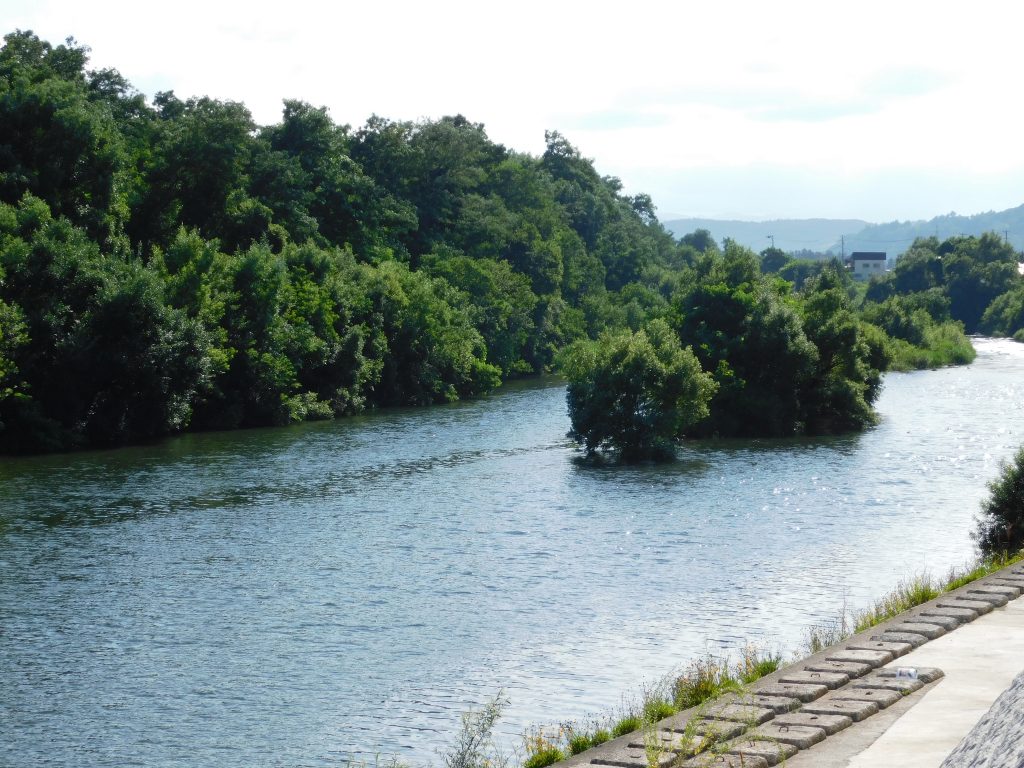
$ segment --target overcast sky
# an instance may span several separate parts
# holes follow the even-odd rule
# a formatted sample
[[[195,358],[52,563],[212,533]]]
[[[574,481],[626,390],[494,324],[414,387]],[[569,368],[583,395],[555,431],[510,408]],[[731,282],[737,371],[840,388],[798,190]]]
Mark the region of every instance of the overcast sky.
[[[399,120],[459,113],[486,125],[490,138],[517,150],[541,153],[545,128],[558,130],[595,162],[600,173],[621,177],[628,193],[650,192],[663,219],[676,215],[750,219],[836,217],[884,221],[1001,209],[1024,204],[1024,102],[1020,94],[1024,4],[1017,2],[875,2],[763,2],[571,2],[522,0],[513,3],[385,0],[352,2],[180,0],[156,3],[103,0],[0,0],[2,30],[31,29],[54,44],[70,35],[92,48],[92,67],[115,67],[147,96],[172,88],[179,97],[202,95],[245,102],[259,123],[277,122],[284,97],[327,106],[336,121],[359,127],[373,113]]]

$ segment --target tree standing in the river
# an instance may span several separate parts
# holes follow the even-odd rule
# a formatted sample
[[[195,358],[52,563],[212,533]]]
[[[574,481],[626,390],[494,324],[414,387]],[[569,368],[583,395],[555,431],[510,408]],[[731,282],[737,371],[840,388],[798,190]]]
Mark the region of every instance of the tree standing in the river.
[[[570,348],[565,355],[564,371],[569,380],[567,396],[572,429],[569,435],[583,445],[590,456],[601,450],[614,449],[625,462],[670,457],[675,443],[682,439],[687,428],[708,415],[708,403],[717,387],[711,376],[703,372],[691,349],[682,347],[675,332],[663,320],[656,320],[640,331],[604,335],[595,342],[582,342]]]

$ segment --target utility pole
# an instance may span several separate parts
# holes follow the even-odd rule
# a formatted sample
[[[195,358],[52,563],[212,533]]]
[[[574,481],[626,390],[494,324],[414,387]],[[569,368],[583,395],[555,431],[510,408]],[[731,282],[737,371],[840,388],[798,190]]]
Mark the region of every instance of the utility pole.
[[[1008,244],[1008,230],[1004,229],[1004,244]]]
[[[845,263],[845,235],[841,235],[841,258]]]
[[[771,240],[771,247],[774,251],[775,246],[774,237],[775,236],[770,234],[766,236],[768,237],[767,238]]]

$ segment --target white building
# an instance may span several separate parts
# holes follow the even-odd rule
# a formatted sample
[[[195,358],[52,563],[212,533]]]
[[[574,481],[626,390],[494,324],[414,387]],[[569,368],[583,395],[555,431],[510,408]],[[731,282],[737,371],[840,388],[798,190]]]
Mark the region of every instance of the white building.
[[[857,280],[867,280],[872,276],[882,276],[887,270],[887,254],[883,252],[853,252],[848,261],[851,267],[852,276]]]

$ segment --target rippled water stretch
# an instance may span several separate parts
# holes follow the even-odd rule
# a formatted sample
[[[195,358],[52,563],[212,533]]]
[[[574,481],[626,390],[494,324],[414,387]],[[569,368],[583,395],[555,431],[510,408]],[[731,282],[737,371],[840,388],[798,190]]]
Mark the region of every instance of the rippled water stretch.
[[[879,428],[842,438],[688,444],[677,465],[599,470],[574,464],[562,386],[552,383],[512,387],[482,401],[283,429],[186,436],[152,447],[0,462],[0,764],[15,766],[318,766],[344,764],[349,754],[397,753],[410,762],[436,764],[458,725],[459,713],[504,688],[512,702],[500,727],[508,744],[530,723],[565,719],[613,708],[625,693],[697,655],[757,639],[788,651],[801,644],[806,625],[833,618],[843,605],[861,606],[915,570],[941,571],[970,557],[972,519],[1000,462],[1024,441],[1024,345],[979,339],[979,358],[972,367],[887,376]]]

